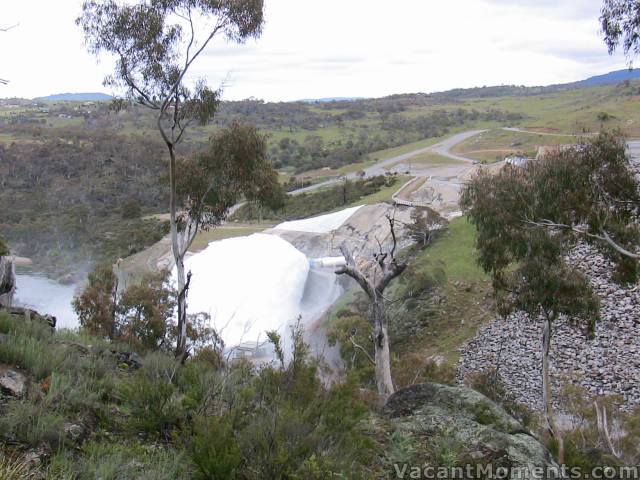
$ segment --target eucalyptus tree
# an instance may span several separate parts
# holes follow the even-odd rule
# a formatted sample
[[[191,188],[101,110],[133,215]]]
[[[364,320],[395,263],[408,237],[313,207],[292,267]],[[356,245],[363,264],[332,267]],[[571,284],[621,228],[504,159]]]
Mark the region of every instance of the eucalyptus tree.
[[[630,61],[636,55],[640,54],[640,3],[636,0],[604,0],[600,19],[605,42],[611,55],[621,43],[625,54]]]
[[[535,201],[522,219],[527,226],[561,233],[565,238],[579,238],[595,246],[616,265],[615,279],[623,283],[637,281],[639,272],[640,229],[636,220],[640,211],[640,186],[631,167],[631,160],[627,153],[625,138],[618,132],[603,132],[598,136],[572,148],[560,151],[543,161],[534,163],[524,170],[526,179]]]
[[[461,206],[477,229],[476,245],[479,263],[486,272],[492,275],[499,311],[503,316],[515,311],[524,311],[533,319],[541,318],[543,322],[542,343],[542,399],[548,433],[558,441],[560,457],[564,455],[562,439],[553,415],[550,373],[550,350],[554,323],[560,315],[565,315],[574,323],[581,323],[589,335],[593,332],[594,325],[598,315],[598,300],[584,275],[564,261],[564,255],[572,240],[561,231],[539,228],[529,224],[527,219],[540,214],[545,215],[548,205],[548,195],[554,190],[550,185],[540,182],[538,165],[531,164],[524,169],[508,166],[495,176],[482,171],[464,187],[461,198]]]
[[[216,38],[238,43],[260,36],[263,24],[263,0],[140,0],[134,3],[114,0],[89,0],[84,2],[81,14],[76,22],[82,28],[89,51],[96,55],[106,53],[116,58],[114,73],[105,78],[105,85],[125,92],[125,98],[120,100],[121,107],[127,101],[137,103],[156,112],[156,126],[167,148],[169,169],[169,206],[172,250],[177,272],[178,294],[178,330],[176,356],[186,355],[186,300],[188,281],[184,265],[184,257],[203,217],[180,214],[177,193],[178,165],[176,151],[190,125],[194,123],[205,124],[213,117],[219,104],[220,90],[209,87],[204,80],[190,81],[189,74],[195,63]]]

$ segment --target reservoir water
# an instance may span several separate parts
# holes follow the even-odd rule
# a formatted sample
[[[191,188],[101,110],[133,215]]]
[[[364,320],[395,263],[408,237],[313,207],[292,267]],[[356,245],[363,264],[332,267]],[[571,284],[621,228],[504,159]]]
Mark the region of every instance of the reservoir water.
[[[19,273],[16,275],[17,281],[17,288],[13,303],[17,306],[28,307],[42,314],[49,314],[57,317],[57,328],[77,328],[79,323],[71,304],[76,291],[76,285],[64,285],[48,278],[43,275],[35,273]]]

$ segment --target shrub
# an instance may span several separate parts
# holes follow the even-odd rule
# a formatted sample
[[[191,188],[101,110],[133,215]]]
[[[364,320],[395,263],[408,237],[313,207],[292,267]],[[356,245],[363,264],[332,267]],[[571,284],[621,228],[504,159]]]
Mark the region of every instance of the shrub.
[[[116,326],[115,322],[117,290],[117,279],[110,264],[100,264],[88,275],[88,285],[80,295],[73,300],[73,307],[78,316],[80,325],[93,335],[106,337],[111,339],[115,338]]]
[[[123,219],[135,219],[141,216],[141,206],[137,199],[130,197],[123,202],[120,208],[120,211]]]
[[[520,422],[526,428],[533,429],[537,424],[538,420],[535,413],[528,407],[517,402],[514,395],[508,390],[501,378],[494,370],[486,370],[466,377],[465,382],[469,387],[483,394],[503,407],[506,411]]]
[[[130,414],[126,426],[128,430],[154,436],[159,434],[162,438],[169,439],[172,430],[178,425],[183,413],[178,397],[177,383],[181,368],[180,363],[170,356],[157,352],[152,352],[143,358],[141,368],[133,375],[122,382],[119,386],[117,394],[124,407],[128,409]]]
[[[259,371],[252,388],[256,395],[250,405],[244,409],[241,417],[236,417],[237,439],[245,460],[250,467],[243,472],[249,479],[275,478],[323,478],[320,473],[329,471],[338,476],[342,473],[348,477],[357,467],[366,449],[367,442],[356,427],[363,418],[366,408],[356,394],[356,383],[352,381],[330,390],[324,387],[316,375],[318,365],[307,358],[307,347],[302,340],[301,330],[295,326],[292,332],[292,350],[290,363],[283,362],[280,368],[269,366]],[[278,336],[272,335],[274,341],[278,340]]]
[[[116,306],[117,318],[117,337],[140,349],[152,350],[168,344],[168,328],[175,304],[173,291],[170,284],[170,275],[168,271],[163,271],[144,275],[140,284],[128,287],[119,298]]]
[[[31,373],[36,380],[41,380],[49,376],[53,370],[59,367],[65,361],[65,354],[64,349],[54,345],[47,345],[35,338],[26,336],[13,336],[11,342],[0,342],[0,360],[4,363],[15,365]]]
[[[227,479],[235,478],[242,462],[242,453],[235,438],[233,425],[229,417],[209,417],[196,419],[191,444],[191,459],[198,468],[201,478],[206,480]]]
[[[337,313],[336,319],[332,322],[328,332],[328,341],[331,346],[338,345],[341,358],[347,370],[357,377],[360,384],[369,387],[375,387],[374,368],[372,360],[374,353],[371,337],[372,329],[371,324],[362,316],[348,310],[343,310]]]

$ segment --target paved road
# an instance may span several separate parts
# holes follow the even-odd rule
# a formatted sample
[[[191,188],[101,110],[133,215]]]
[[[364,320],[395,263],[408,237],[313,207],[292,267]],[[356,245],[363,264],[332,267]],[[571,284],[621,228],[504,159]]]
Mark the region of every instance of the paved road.
[[[566,133],[559,133],[541,132],[523,129],[516,127],[502,127],[502,130],[513,132],[533,134],[536,135],[550,136],[569,137],[581,137],[597,135],[597,133],[570,134]]]
[[[433,153],[447,157],[456,160],[472,164],[477,162],[476,160],[452,153],[451,150],[454,146],[463,141],[474,136],[487,131],[488,130],[471,130],[454,135],[433,145],[415,150],[410,152],[385,159],[367,168],[363,169],[366,177],[370,177],[380,175],[384,175],[387,171],[384,167],[389,167],[418,155],[425,153]],[[315,190],[341,181],[345,178],[352,179],[357,177],[357,172],[353,172],[342,177],[338,177],[306,187],[291,191],[290,194],[294,195]],[[425,172],[421,176],[426,176],[432,174],[437,174],[436,172],[430,173]]]

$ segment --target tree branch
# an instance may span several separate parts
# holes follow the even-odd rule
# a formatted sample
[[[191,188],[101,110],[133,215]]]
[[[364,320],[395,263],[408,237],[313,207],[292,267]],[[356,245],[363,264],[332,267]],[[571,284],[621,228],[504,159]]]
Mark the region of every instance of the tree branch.
[[[353,340],[353,336],[349,336],[349,339],[351,343],[354,347],[355,348],[361,351],[370,362],[375,366],[376,364],[375,360],[374,360],[366,350],[365,348],[358,344]]]
[[[606,243],[619,253],[630,258],[636,259],[640,259],[640,255],[632,252],[626,249],[617,243],[611,237],[606,231],[602,230],[600,235],[588,232],[587,230],[570,225],[557,223],[550,220],[543,220],[539,221],[524,220],[524,223],[537,227],[548,228],[555,228],[569,230],[582,235],[602,241]]]

